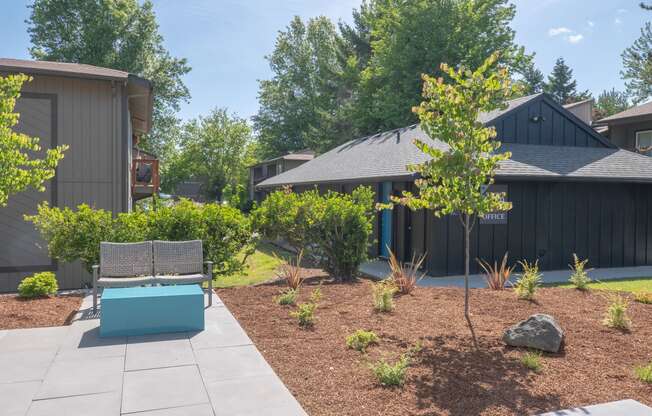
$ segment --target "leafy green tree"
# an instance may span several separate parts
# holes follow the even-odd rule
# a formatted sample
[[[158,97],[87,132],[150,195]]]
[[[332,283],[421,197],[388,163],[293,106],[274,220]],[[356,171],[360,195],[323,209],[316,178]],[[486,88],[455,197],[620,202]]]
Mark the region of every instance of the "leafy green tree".
[[[342,136],[347,137],[348,125],[341,117],[345,110],[340,105],[347,96],[340,88],[343,84],[339,78],[344,75],[345,69],[342,61],[338,56],[338,36],[336,28],[328,18],[322,17],[311,19],[304,23],[297,15],[285,30],[278,33],[274,50],[271,55],[266,57],[273,73],[272,79],[260,81],[259,98],[260,109],[254,119],[254,126],[258,133],[262,153],[266,158],[306,148],[311,148],[318,151],[325,150],[342,140]]]
[[[542,72],[535,67],[533,63],[529,63],[521,72],[521,78],[517,84],[520,90],[519,92],[523,95],[529,95],[539,93],[543,91],[544,85],[544,76]]]
[[[515,31],[509,26],[515,14],[515,7],[506,0],[370,0],[366,14],[370,27],[372,56],[362,73],[359,89],[356,94],[354,118],[360,131],[370,133],[404,126],[416,122],[416,116],[409,110],[421,101],[421,73],[435,77],[446,75],[438,69],[441,62],[447,62],[452,66],[479,67],[488,54],[501,50],[500,63],[514,69],[521,69],[530,59],[514,41]]]
[[[591,96],[590,92],[587,90],[580,92],[577,91],[577,82],[573,77],[573,70],[566,64],[564,58],[558,58],[548,79],[543,88],[545,92],[549,94],[560,104],[568,104],[590,98]]]
[[[629,108],[629,98],[627,93],[615,90],[615,87],[610,90],[605,90],[601,92],[597,99],[594,111],[595,113],[596,119],[604,118],[623,111]]]
[[[246,120],[233,115],[228,114],[225,108],[213,110],[208,116],[188,121],[182,128],[178,145],[178,150],[173,154],[165,167],[163,189],[169,192],[180,182],[188,180],[203,182],[206,195],[209,199],[221,199],[225,187],[229,186],[229,192],[238,189],[238,185],[246,185],[248,174],[247,166],[253,163],[250,147],[253,143],[252,132]]]
[[[19,75],[0,76],[0,208],[6,205],[10,195],[32,188],[41,191],[45,190],[44,183],[55,176],[57,163],[62,159],[67,146],[59,146],[53,149],[46,150],[43,155],[37,155],[41,150],[39,143],[40,139],[15,132],[13,128],[19,123],[19,114],[14,112],[16,101],[19,97],[23,83],[31,79],[20,73]]]
[[[641,30],[641,36],[636,40],[632,46],[628,48],[622,53],[623,67],[621,74],[626,83],[626,88],[628,93],[632,98],[635,104],[652,97],[652,61],[649,56],[652,56],[652,27],[650,22],[647,22]]]
[[[465,253],[465,317],[469,316],[468,283],[470,260],[470,232],[477,218],[493,211],[503,211],[511,209],[511,203],[504,201],[504,195],[485,191],[486,187],[494,182],[494,176],[500,162],[512,156],[509,152],[498,153],[501,143],[495,139],[497,133],[493,127],[485,127],[478,119],[480,113],[504,108],[507,100],[514,92],[507,69],[497,65],[497,54],[492,54],[475,72],[462,67],[458,71],[442,63],[441,69],[451,81],[445,83],[443,79],[424,75],[423,102],[414,109],[420,120],[422,127],[430,137],[435,137],[447,144],[449,150],[442,150],[420,140],[415,140],[415,145],[433,160],[421,164],[409,165],[408,169],[420,177],[414,182],[419,191],[417,195],[405,191],[401,197],[394,197],[392,202],[403,204],[414,210],[425,208],[431,210],[438,217],[445,215],[457,215],[464,229]]]
[[[163,38],[159,33],[151,1],[123,0],[35,0],[31,6],[31,13],[27,22],[32,45],[30,52],[34,59],[88,64],[126,71],[144,77],[154,83],[154,117],[153,129],[144,142],[143,147],[163,157],[170,148],[172,127],[179,122],[176,115],[181,103],[189,99],[190,94],[181,77],[190,71],[186,59],[173,58],[163,46]]]

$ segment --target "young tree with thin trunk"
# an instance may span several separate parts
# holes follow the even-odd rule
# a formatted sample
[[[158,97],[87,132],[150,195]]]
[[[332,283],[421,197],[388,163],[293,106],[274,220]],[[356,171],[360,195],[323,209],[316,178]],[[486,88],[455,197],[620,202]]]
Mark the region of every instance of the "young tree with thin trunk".
[[[508,98],[512,96],[514,88],[506,68],[497,64],[497,54],[492,54],[475,72],[463,67],[457,70],[441,64],[441,71],[448,76],[449,81],[424,75],[423,102],[412,110],[419,116],[422,129],[431,137],[442,141],[448,145],[448,150],[441,150],[421,140],[415,140],[415,145],[432,159],[424,163],[408,166],[409,170],[417,174],[416,184],[419,194],[404,192],[400,198],[393,198],[393,202],[405,205],[412,209],[429,209],[438,217],[449,215],[458,216],[464,230],[465,252],[465,317],[469,318],[470,233],[477,218],[491,212],[511,210],[511,203],[504,200],[505,194],[487,192],[487,187],[494,182],[494,176],[500,162],[512,156],[509,152],[499,153],[500,142],[495,140],[496,132],[493,127],[487,127],[477,118],[482,113],[504,108]]]

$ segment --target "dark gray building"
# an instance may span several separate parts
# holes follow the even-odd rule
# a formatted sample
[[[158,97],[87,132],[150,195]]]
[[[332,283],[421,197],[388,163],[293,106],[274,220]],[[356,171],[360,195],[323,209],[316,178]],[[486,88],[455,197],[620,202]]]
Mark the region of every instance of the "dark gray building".
[[[542,270],[565,269],[572,259],[572,252],[589,259],[591,267],[614,267],[652,264],[652,159],[616,146],[567,109],[557,104],[546,94],[538,94],[510,101],[507,109],[481,115],[480,122],[496,128],[498,138],[503,144],[500,151],[510,151],[513,157],[500,165],[495,184],[503,188],[514,207],[497,223],[482,221],[474,227],[471,239],[471,257],[499,261],[507,251],[511,262],[522,259],[539,260]],[[427,137],[418,124],[350,141],[294,169],[261,182],[258,186],[264,190],[290,184],[297,192],[314,187],[324,191],[328,189],[347,192],[362,184],[371,186],[376,190],[378,200],[386,200],[388,196],[413,187],[414,176],[404,168],[407,164],[425,162],[427,158],[411,143],[418,138],[446,150],[446,143]],[[426,268],[430,275],[463,274],[463,231],[456,217],[437,218],[431,213],[397,207],[379,214],[374,228],[375,244],[372,255],[386,255],[383,249],[387,244],[402,260],[409,260],[413,253],[427,253]]]

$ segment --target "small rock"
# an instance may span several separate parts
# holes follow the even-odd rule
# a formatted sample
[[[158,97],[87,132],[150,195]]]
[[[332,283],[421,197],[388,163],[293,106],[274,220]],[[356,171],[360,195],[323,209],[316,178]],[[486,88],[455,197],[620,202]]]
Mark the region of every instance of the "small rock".
[[[504,331],[502,340],[507,344],[511,346],[532,348],[548,352],[558,352],[562,342],[564,334],[560,326],[552,316],[545,314],[536,314]]]

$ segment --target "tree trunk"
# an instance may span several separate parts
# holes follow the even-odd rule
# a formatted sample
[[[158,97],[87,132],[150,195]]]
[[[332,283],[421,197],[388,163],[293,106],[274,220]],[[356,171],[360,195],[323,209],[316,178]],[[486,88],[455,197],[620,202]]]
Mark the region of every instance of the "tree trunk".
[[[466,318],[469,319],[469,280],[470,258],[470,217],[468,214],[464,214],[464,220],[465,246],[465,274],[464,278],[465,292],[465,298],[464,313]]]

